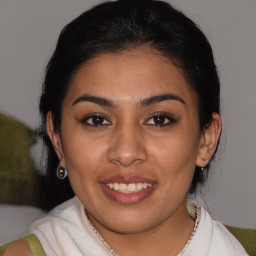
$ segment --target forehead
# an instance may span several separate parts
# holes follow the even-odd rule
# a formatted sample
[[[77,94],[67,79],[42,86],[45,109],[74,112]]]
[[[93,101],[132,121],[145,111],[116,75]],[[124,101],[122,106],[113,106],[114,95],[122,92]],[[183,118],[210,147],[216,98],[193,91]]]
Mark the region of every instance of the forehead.
[[[116,101],[129,102],[141,100],[144,98],[167,93],[172,93],[177,95],[182,98],[187,102],[191,104],[197,104],[196,95],[192,88],[188,83],[182,71],[172,63],[172,61],[164,56],[148,47],[142,47],[134,50],[115,53],[104,53],[90,60],[81,66],[74,76],[69,87],[66,98],[66,102],[70,104],[78,97],[84,94],[89,94],[107,98]]]

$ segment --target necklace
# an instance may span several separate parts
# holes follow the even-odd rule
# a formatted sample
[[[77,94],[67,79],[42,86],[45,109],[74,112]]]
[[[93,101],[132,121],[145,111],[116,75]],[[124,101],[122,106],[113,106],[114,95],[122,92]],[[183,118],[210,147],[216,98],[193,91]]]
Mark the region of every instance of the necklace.
[[[104,244],[112,254],[112,255],[117,256],[118,256],[115,252],[108,244],[98,232],[93,225],[89,219],[88,220],[88,221],[92,229],[98,237]]]
[[[195,225],[192,233],[188,241],[185,246],[184,246],[182,250],[177,256],[182,256],[190,243],[198,227],[200,220],[201,217],[200,206],[199,207],[196,203],[192,202],[191,206],[194,208],[195,214]]]
[[[201,215],[200,212],[200,208],[196,203],[192,202],[191,205],[194,209],[195,215],[195,225],[192,233],[189,239],[186,244],[183,248],[182,251],[176,256],[182,256],[190,243],[196,231],[199,224]],[[114,256],[118,256],[115,252],[103,238],[96,229],[93,225],[89,219],[88,220],[90,226],[95,233],[98,237],[108,249]]]

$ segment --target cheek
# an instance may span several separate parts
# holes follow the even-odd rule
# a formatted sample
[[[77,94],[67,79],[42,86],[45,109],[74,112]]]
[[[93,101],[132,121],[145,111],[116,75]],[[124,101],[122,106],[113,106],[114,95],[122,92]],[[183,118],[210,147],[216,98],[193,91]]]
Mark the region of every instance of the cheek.
[[[182,179],[186,178],[190,180],[193,174],[196,164],[196,160],[199,142],[199,136],[195,136],[195,133],[191,132],[185,132],[181,130],[179,133],[175,133],[175,135],[170,135],[163,138],[152,141],[153,146],[149,146],[149,154],[151,159],[156,162],[156,165],[160,166],[162,171],[163,177],[164,179],[172,177],[171,181],[172,179],[175,183],[179,178]]]
[[[65,156],[66,166],[68,171],[68,175],[72,188],[74,192],[84,204],[87,207],[96,203],[97,201],[97,197],[99,190],[96,194],[96,190],[100,189],[98,185],[99,176],[103,169],[105,165],[103,159],[105,154],[105,150],[102,146],[102,143],[98,142],[94,140],[92,144],[91,138],[82,137],[77,134],[72,137],[72,140],[67,141],[65,145],[63,141],[65,147],[64,158]]]
[[[99,139],[96,139],[89,136],[85,136],[85,132],[82,130],[76,129],[76,132],[72,132],[72,129],[63,129],[63,143],[65,163],[69,173],[70,179],[75,179],[82,183],[90,180],[89,178],[93,176],[96,177],[99,172],[98,172],[102,165],[106,150],[103,146],[108,144]],[[71,136],[68,134],[72,134]]]

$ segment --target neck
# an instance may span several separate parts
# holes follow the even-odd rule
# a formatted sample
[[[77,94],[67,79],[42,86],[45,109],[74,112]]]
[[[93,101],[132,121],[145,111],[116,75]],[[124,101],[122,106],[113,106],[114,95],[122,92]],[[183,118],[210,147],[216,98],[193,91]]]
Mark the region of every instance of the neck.
[[[179,254],[189,239],[194,228],[194,222],[189,215],[186,208],[186,199],[179,208],[179,209],[160,224],[148,230],[138,233],[118,233],[107,228],[101,225],[89,214],[87,215],[99,233],[103,238],[108,245],[113,249],[118,256],[138,255],[145,255],[149,256],[158,255],[166,255],[166,251],[171,256],[171,255],[175,256]]]

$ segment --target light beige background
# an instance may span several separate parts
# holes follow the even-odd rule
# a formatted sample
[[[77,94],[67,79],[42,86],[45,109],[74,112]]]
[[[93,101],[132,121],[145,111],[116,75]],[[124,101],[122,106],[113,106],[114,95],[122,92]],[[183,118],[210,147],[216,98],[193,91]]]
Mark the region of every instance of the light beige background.
[[[256,115],[256,14],[256,0],[174,0],[170,1],[200,25],[212,44],[217,64],[219,68],[222,87],[223,128],[222,141],[219,154],[215,162],[212,176],[205,187],[206,191],[203,199],[214,216],[225,223],[237,226],[256,228]],[[85,0],[0,0],[0,111],[4,111],[16,117],[34,128],[38,125],[38,115],[37,111],[38,99],[45,66],[54,48],[59,32],[64,25],[87,8],[101,1]]]

